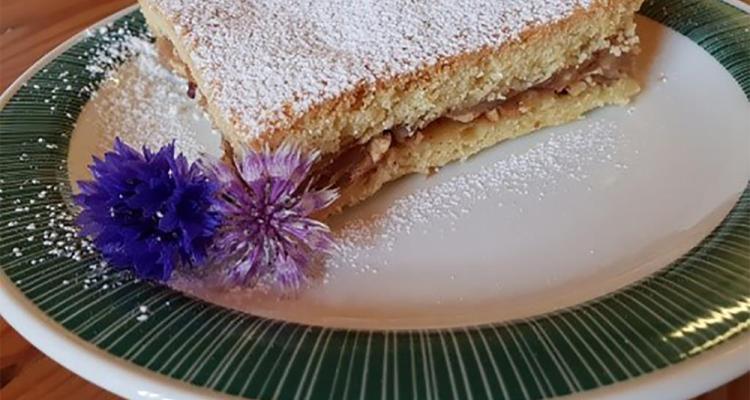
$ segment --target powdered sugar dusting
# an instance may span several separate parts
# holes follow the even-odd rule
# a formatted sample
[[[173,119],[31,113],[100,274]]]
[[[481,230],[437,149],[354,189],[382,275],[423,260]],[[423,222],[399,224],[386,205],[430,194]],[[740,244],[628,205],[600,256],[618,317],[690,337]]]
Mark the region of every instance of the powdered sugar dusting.
[[[190,58],[196,70],[192,72],[206,84],[200,89],[226,117],[238,125],[238,132],[254,138],[284,119],[286,112],[298,115],[361,84],[415,71],[438,62],[448,56],[500,45],[512,40],[529,27],[553,22],[565,18],[578,8],[590,6],[593,0],[360,0],[283,1],[269,0],[221,0],[209,1],[187,0],[147,0],[147,4],[153,7],[173,25],[183,48],[190,49]]]
[[[618,144],[624,139],[614,123],[593,119],[587,126],[570,132],[553,134],[549,139],[534,146],[524,153],[514,154],[481,168],[475,172],[460,175],[440,184],[410,194],[397,200],[383,213],[370,218],[361,218],[346,221],[343,226],[336,230],[337,252],[331,259],[328,266],[329,274],[335,274],[335,270],[344,267],[355,268],[364,273],[377,273],[378,268],[388,265],[388,259],[378,260],[379,265],[368,264],[367,258],[376,248],[390,252],[398,240],[412,234],[425,233],[426,227],[441,226],[448,230],[454,229],[457,222],[472,212],[472,208],[480,202],[495,201],[498,207],[506,207],[504,200],[533,197],[541,201],[550,193],[554,192],[564,180],[585,182],[592,165],[610,163],[616,168],[628,168],[625,164],[614,161]],[[522,214],[525,210],[518,206],[517,211]]]
[[[197,159],[201,154],[218,148],[219,134],[198,136],[196,130],[212,132],[207,116],[200,106],[186,95],[187,82],[162,66],[153,45],[147,38],[129,37],[117,45],[104,47],[86,69],[92,73],[107,73],[108,77],[97,91],[93,92],[91,106],[95,112],[96,120],[102,134],[97,143],[99,153],[109,150],[115,137],[119,137],[126,142],[137,147],[146,145],[151,148],[159,148],[174,140],[177,150],[183,153],[191,160]],[[120,59],[127,59],[126,63],[118,67]]]

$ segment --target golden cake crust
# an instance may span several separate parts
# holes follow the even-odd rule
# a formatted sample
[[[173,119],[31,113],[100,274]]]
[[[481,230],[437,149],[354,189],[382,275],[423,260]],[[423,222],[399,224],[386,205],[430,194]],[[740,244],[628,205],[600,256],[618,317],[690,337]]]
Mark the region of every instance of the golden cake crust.
[[[401,54],[391,48],[378,50],[378,45],[393,39],[382,25],[372,33],[385,36],[371,41],[361,37],[367,29],[338,32],[327,39],[316,36],[328,34],[336,21],[325,21],[322,14],[311,13],[298,23],[305,28],[289,31],[287,39],[304,44],[285,48],[273,39],[274,30],[264,37],[265,22],[277,18],[270,0],[201,2],[194,0],[140,0],[144,14],[155,33],[171,41],[207,101],[207,109],[230,143],[255,145],[265,142],[275,145],[285,140],[293,140],[306,148],[332,153],[354,142],[363,142],[396,125],[417,125],[469,104],[474,104],[519,85],[531,85],[548,78],[558,70],[581,62],[601,48],[629,46],[634,31],[633,14],[642,0],[532,0],[528,2],[451,0],[420,3],[391,0],[376,2],[386,6],[398,5],[404,18],[391,21],[395,34],[403,36],[402,24],[425,23],[436,17],[423,9],[402,9],[407,4],[435,8],[436,12],[443,12],[442,7],[459,14],[455,19],[463,24],[460,30],[415,32],[415,40],[427,42],[405,51],[416,51],[420,54]],[[243,26],[270,46],[279,45],[280,49],[267,49],[258,56],[274,54],[281,58],[308,53],[311,60],[319,50],[325,53],[322,64],[300,70],[314,75],[303,79],[290,69],[294,62],[280,64],[272,59],[249,64],[251,80],[244,84],[237,68],[227,68],[216,61],[225,57],[228,64],[245,62],[239,57],[232,59],[231,46],[237,46],[237,52],[245,53],[231,32]],[[350,60],[352,71],[329,59],[331,53],[317,48],[331,40],[341,40],[341,58],[361,54],[349,46],[363,44],[371,46],[372,57]],[[324,81],[329,78],[333,81],[328,89],[322,90],[313,84],[308,92],[296,90],[301,83]],[[357,3],[341,0],[314,2],[319,9]],[[441,34],[457,34],[458,45],[451,47]],[[367,22],[367,16],[357,17],[356,10],[342,10],[355,14],[354,24]],[[259,22],[258,32],[243,15],[242,11]],[[267,71],[266,82],[260,82],[261,71]],[[261,93],[254,93],[261,83],[265,85]],[[293,0],[287,7],[302,6]],[[266,86],[278,89],[270,95]],[[287,30],[290,26],[285,22],[279,24]],[[490,10],[483,14],[479,7]],[[375,23],[385,23],[376,17]],[[336,70],[329,74],[325,68]]]

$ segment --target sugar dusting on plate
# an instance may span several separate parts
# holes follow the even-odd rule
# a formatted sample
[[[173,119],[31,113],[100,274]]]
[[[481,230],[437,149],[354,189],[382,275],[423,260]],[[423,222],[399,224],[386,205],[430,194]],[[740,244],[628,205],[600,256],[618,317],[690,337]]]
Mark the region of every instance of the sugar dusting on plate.
[[[379,268],[387,267],[390,262],[386,259],[378,260],[379,266],[363,260],[376,248],[385,249],[388,253],[399,240],[407,235],[425,233],[426,226],[442,226],[449,230],[453,229],[458,221],[472,213],[472,209],[480,202],[494,201],[497,207],[510,207],[502,199],[542,200],[557,189],[562,181],[569,180],[583,182],[588,177],[587,173],[595,164],[612,163],[615,168],[626,169],[627,165],[613,161],[618,145],[623,138],[614,123],[601,120],[590,120],[584,127],[568,132],[555,132],[547,140],[533,146],[525,152],[511,155],[471,172],[457,176],[431,187],[419,190],[396,200],[383,212],[374,216],[345,221],[335,232],[338,249],[328,264],[328,277],[333,276],[335,270],[342,268],[354,268],[363,273],[378,273]],[[515,210],[520,213],[524,213],[524,208],[516,205]]]
[[[96,35],[102,44],[89,50],[90,55],[84,73],[94,78],[82,88],[77,85],[80,81],[80,73],[66,70],[56,72],[54,86],[26,85],[38,95],[47,95],[42,101],[49,106],[51,112],[63,104],[59,95],[73,93],[90,100],[75,123],[77,127],[71,143],[71,153],[82,150],[76,147],[85,143],[85,160],[80,161],[89,164],[92,154],[100,155],[111,148],[112,142],[117,135],[132,145],[157,148],[174,140],[179,151],[194,159],[204,152],[212,150],[209,145],[219,143],[218,134],[205,135],[212,130],[201,108],[185,94],[187,83],[161,66],[148,36],[134,35],[128,30],[107,25],[88,32],[90,36]],[[63,287],[77,288],[84,291],[118,291],[124,284],[133,280],[132,275],[126,271],[114,270],[98,257],[94,246],[88,239],[80,237],[75,222],[75,211],[65,202],[53,202],[48,194],[54,192],[67,192],[65,182],[46,184],[35,178],[19,181],[19,191],[27,187],[40,187],[39,192],[28,198],[17,198],[12,201],[12,212],[20,218],[9,221],[6,227],[13,228],[36,205],[43,205],[43,209],[32,216],[35,222],[24,224],[28,242],[38,243],[44,248],[43,252],[30,254],[20,247],[13,247],[12,254],[18,261],[34,266],[46,265],[52,260],[66,260],[85,263],[86,268],[63,275],[59,283]],[[72,174],[70,159],[63,159],[58,169],[68,169],[72,179],[86,179],[81,175]],[[56,150],[58,145],[41,137],[33,144]],[[19,162],[30,162],[30,158],[25,152],[19,155]],[[82,131],[77,128],[87,124],[84,137],[75,137]],[[196,126],[202,127],[202,136],[196,135]],[[69,112],[64,115],[74,121],[75,117]],[[97,84],[100,75],[104,75],[101,85]]]
[[[102,153],[110,149],[115,137],[119,137],[127,143],[136,146],[147,146],[153,149],[158,148],[174,140],[177,150],[184,153],[191,160],[195,160],[204,152],[216,153],[220,142],[218,133],[212,130],[205,113],[195,100],[189,98],[186,93],[188,86],[187,81],[173,74],[160,63],[154,46],[147,38],[129,37],[121,45],[103,49],[95,58],[95,62],[86,69],[93,73],[107,72],[108,76],[99,90],[93,92],[91,102],[101,134],[98,140],[98,151]],[[115,69],[111,68],[125,55],[129,58],[125,64]],[[213,133],[211,135],[196,135],[196,129]]]

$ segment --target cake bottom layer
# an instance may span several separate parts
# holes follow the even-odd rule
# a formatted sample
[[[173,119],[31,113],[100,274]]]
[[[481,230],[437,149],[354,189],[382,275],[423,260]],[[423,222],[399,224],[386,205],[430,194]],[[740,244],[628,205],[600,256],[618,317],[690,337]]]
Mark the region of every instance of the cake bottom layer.
[[[465,159],[502,141],[530,133],[544,127],[558,125],[578,119],[588,111],[609,104],[628,104],[630,97],[639,92],[639,85],[632,78],[625,76],[617,80],[590,86],[575,95],[557,93],[551,90],[541,91],[523,100],[523,112],[504,113],[498,118],[485,116],[466,123],[444,118],[430,124],[422,130],[420,139],[409,141],[401,145],[390,148],[377,163],[376,167],[365,175],[358,178],[345,187],[340,188],[341,196],[335,203],[321,213],[318,217],[323,218],[337,213],[368,198],[378,191],[384,184],[409,174],[420,173],[429,174],[436,169],[453,161]]]

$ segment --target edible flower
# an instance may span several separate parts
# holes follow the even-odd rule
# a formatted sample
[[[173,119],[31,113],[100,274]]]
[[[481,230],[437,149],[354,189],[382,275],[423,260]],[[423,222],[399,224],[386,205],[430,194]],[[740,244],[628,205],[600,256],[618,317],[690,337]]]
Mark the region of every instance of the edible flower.
[[[207,259],[214,235],[221,222],[221,214],[214,209],[218,187],[198,163],[189,164],[182,154],[176,156],[174,143],[165,146],[155,153],[145,147],[140,153],[117,138],[114,144],[114,149],[100,158],[95,157],[90,169],[94,178],[90,181],[79,182],[80,192],[73,200],[83,209],[77,219],[82,235],[90,237],[108,263],[119,269],[132,269],[138,278],[167,281],[175,268],[202,266]]]
[[[215,237],[214,249],[227,267],[229,282],[250,287],[266,277],[271,285],[284,290],[297,290],[311,275],[321,256],[330,252],[333,247],[333,241],[328,227],[311,216],[332,204],[339,195],[334,189],[311,189],[309,175],[318,153],[304,153],[293,145],[286,144],[273,151],[266,147],[260,150],[247,148],[239,149],[228,163],[212,163],[208,166],[220,188],[216,208],[224,220]]]

